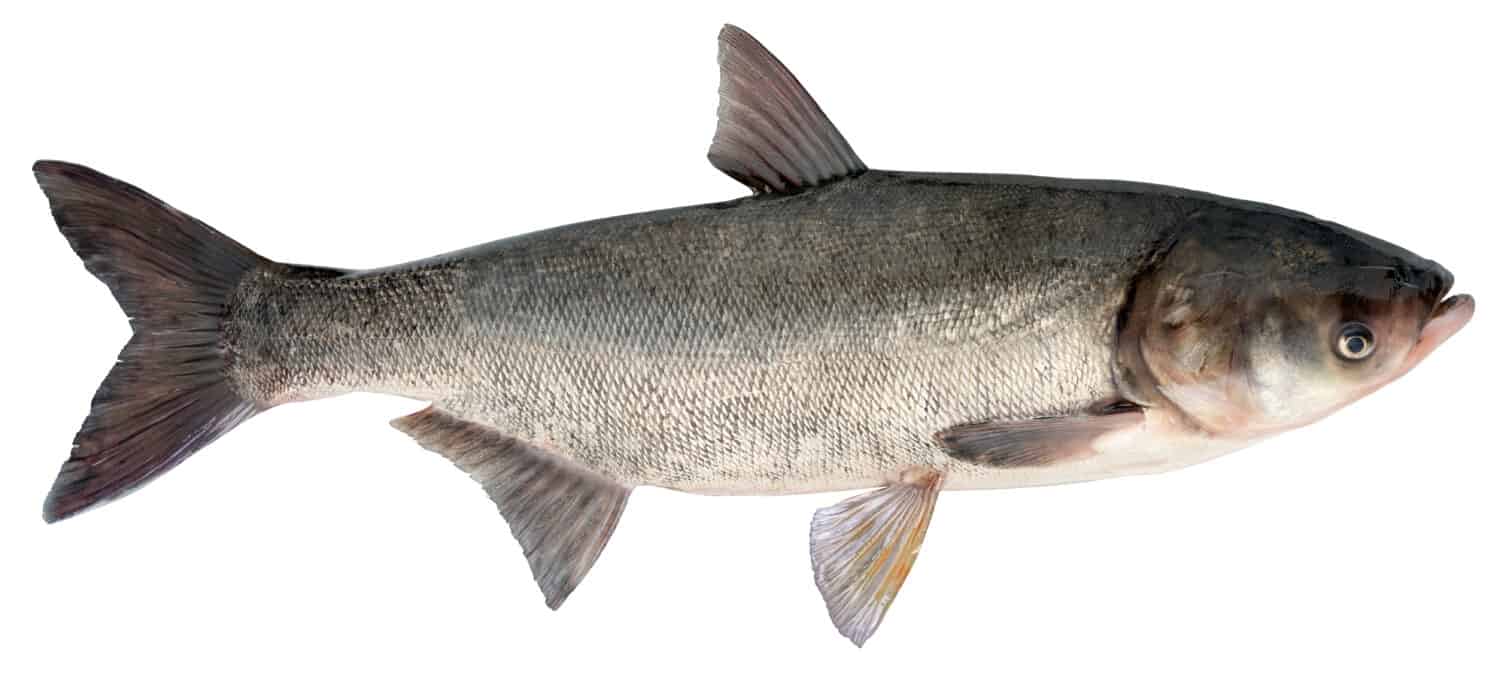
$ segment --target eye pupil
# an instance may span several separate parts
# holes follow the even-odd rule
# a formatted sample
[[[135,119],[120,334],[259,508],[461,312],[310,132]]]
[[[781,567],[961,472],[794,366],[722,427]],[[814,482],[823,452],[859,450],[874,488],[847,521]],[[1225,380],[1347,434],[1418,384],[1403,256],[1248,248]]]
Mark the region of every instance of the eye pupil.
[[[1363,323],[1352,322],[1344,325],[1340,332],[1339,338],[1337,342],[1337,350],[1340,356],[1346,359],[1353,360],[1363,359],[1372,353],[1375,345],[1373,333]]]

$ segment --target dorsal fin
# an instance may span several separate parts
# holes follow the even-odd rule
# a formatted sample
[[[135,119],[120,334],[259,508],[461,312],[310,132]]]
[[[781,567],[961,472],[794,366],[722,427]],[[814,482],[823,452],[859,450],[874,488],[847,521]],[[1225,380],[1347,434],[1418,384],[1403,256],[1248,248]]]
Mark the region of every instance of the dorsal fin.
[[[708,156],[715,167],[759,193],[768,192],[790,193],[866,171],[866,167],[811,96],[788,69],[750,34],[732,25],[725,25],[719,34],[720,96],[717,128]]]

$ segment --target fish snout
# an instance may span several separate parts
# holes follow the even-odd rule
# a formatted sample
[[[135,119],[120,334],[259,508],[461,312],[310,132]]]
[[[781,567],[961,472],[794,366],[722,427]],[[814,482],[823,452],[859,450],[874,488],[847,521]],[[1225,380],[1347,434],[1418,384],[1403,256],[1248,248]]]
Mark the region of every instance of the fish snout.
[[[1428,305],[1435,308],[1447,295],[1454,285],[1455,279],[1451,272],[1438,263],[1432,262],[1427,267],[1415,269],[1415,277],[1417,286],[1421,288],[1422,295]]]

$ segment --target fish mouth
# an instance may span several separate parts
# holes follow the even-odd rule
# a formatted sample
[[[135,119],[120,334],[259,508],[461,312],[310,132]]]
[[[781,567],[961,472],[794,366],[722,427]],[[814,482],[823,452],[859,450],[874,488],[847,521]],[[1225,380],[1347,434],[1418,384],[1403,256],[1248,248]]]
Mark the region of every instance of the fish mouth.
[[[1408,354],[1401,373],[1405,373],[1425,358],[1444,342],[1462,329],[1472,319],[1475,308],[1475,299],[1469,294],[1459,294],[1450,297],[1437,304],[1423,326],[1416,342]]]
[[[1434,309],[1423,329],[1419,342],[1426,342],[1432,340],[1439,342],[1446,339],[1466,325],[1472,318],[1475,308],[1475,301],[1471,294],[1456,294],[1440,302]]]

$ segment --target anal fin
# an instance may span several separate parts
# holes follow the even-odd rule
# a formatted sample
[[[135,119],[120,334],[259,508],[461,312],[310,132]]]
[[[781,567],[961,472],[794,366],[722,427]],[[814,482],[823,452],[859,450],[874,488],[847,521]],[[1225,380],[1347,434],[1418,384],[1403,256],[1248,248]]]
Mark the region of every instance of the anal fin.
[[[567,460],[484,425],[466,421],[432,406],[419,412],[393,420],[392,425],[428,449],[445,456],[480,484],[501,512],[523,550],[549,608],[557,609],[584,578],[606,545],[624,509],[630,489]]]
[[[918,469],[910,471],[899,482],[816,511],[811,526],[811,553],[815,580],[837,630],[858,646],[862,646],[878,627],[912,567],[925,535],[944,478],[934,470]]]

